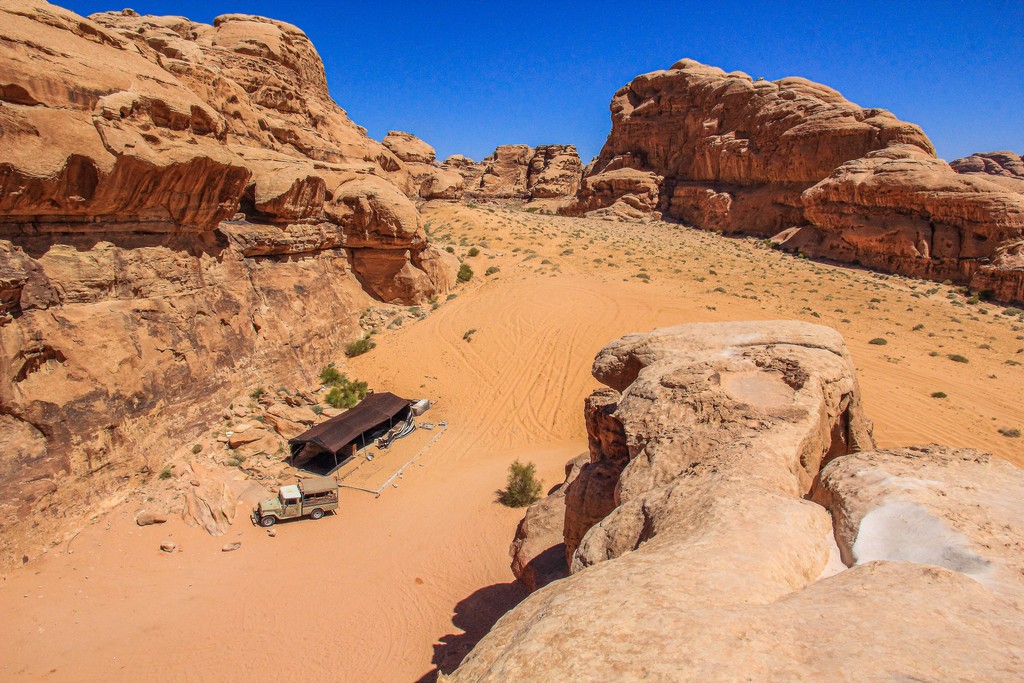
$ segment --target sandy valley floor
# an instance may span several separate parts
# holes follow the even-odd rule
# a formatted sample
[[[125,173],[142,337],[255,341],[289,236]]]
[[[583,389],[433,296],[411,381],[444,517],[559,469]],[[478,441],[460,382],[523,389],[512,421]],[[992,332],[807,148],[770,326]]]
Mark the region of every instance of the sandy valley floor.
[[[932,442],[976,447],[1024,464],[1024,439],[1004,436],[999,430],[1024,429],[1024,322],[1000,306],[970,303],[952,287],[810,262],[769,249],[755,239],[736,240],[665,224],[638,225],[542,216],[516,209],[439,204],[423,209],[434,239],[451,246],[477,273],[453,300],[423,307],[427,317],[379,333],[377,349],[347,363],[347,372],[380,390],[435,400],[430,420],[448,420],[450,427],[380,498],[346,489],[338,516],[281,525],[274,539],[243,521],[227,537],[212,538],[173,519],[161,527],[135,527],[135,506],[124,505],[85,528],[78,536],[0,581],[0,680],[274,680],[415,681],[438,666],[448,671],[499,614],[523,596],[509,571],[507,549],[522,511],[503,509],[493,499],[513,458],[534,461],[547,486],[560,482],[563,462],[586,449],[581,401],[597,385],[588,372],[597,349],[625,333],[692,321],[793,318],[834,326],[844,334],[855,358],[866,405],[879,446]],[[164,555],[157,545],[171,536],[182,551]],[[225,540],[242,540],[237,552],[221,553]]]

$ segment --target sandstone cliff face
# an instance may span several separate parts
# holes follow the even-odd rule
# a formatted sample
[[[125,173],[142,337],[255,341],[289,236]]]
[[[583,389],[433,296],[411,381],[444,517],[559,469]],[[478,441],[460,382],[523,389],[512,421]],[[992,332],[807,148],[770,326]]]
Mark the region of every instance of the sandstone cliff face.
[[[293,26],[257,17],[226,14],[208,26],[177,17],[141,17],[130,11],[83,17],[36,0],[14,0],[0,7],[0,368],[0,451],[0,543],[5,557],[36,553],[65,516],[94,505],[115,487],[149,476],[168,457],[167,446],[203,423],[210,408],[257,380],[304,384],[358,332],[358,313],[371,295],[409,304],[452,286],[452,260],[427,244],[414,203],[393,183],[402,181],[405,163],[358,128],[330,98],[321,61],[305,35]],[[30,544],[23,536],[30,525],[37,527]]]
[[[1002,300],[1021,300],[1024,272],[1008,265],[1001,254],[1024,235],[1024,183],[1017,174],[1020,158],[1005,152],[957,161],[958,172],[935,156],[931,143],[919,127],[899,120],[885,110],[860,108],[828,87],[795,77],[771,82],[682,59],[669,70],[642,75],[616,93],[612,101],[612,130],[598,159],[587,174],[577,197],[562,209],[564,213],[636,217],[657,212],[690,225],[729,232],[777,237],[777,244],[809,254],[914,276],[956,280],[989,291]],[[651,173],[649,180],[641,183],[639,173]],[[627,184],[621,173],[633,174]]]
[[[609,387],[590,397],[585,408],[591,457],[565,491],[564,541],[573,574],[542,587],[500,620],[449,680],[713,680],[1015,679],[1024,656],[1014,632],[1021,617],[1023,515],[1016,502],[1024,491],[1024,476],[1016,468],[976,452],[936,446],[873,452],[869,425],[861,412],[852,364],[839,335],[827,328],[792,322],[687,325],[621,339],[598,353],[594,375]]]
[[[514,199],[527,201],[533,199],[558,199],[572,196],[579,190],[582,174],[582,165],[575,147],[571,145],[544,145],[532,148],[527,145],[504,145],[498,147],[493,154],[477,164],[459,154],[446,160],[445,166],[460,173],[464,179],[466,197],[474,199]]]

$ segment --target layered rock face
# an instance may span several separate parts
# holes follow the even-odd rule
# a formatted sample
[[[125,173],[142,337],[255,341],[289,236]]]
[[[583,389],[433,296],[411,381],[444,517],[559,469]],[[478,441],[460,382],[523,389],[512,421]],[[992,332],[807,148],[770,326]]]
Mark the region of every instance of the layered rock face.
[[[828,87],[795,77],[771,82],[682,59],[669,70],[642,75],[617,92],[612,101],[612,130],[600,155],[583,182],[581,192],[562,209],[567,214],[594,213],[632,218],[654,212],[691,225],[728,232],[778,237],[778,244],[813,255],[916,276],[956,280],[993,293],[1004,300],[1020,300],[1023,274],[1000,255],[1002,247],[1018,242],[1024,232],[1024,203],[1013,157],[1005,153],[959,161],[958,170],[986,170],[990,177],[966,177],[935,157],[933,146],[921,129],[883,110],[861,108]]]
[[[594,393],[585,406],[591,457],[565,489],[562,503],[540,502],[549,509],[564,504],[563,541],[572,575],[545,585],[501,619],[448,680],[713,680],[1014,679],[1024,659],[1015,631],[1021,617],[1023,515],[1017,502],[1024,491],[1024,476],[1012,466],[976,452],[935,446],[873,452],[869,424],[861,411],[852,363],[839,334],[830,329],[796,322],[691,324],[624,338],[605,347],[594,362],[594,376],[609,387]],[[522,550],[530,540],[517,537],[515,569],[531,564]],[[537,558],[552,549],[533,543]]]
[[[405,165],[402,171],[406,179],[404,185],[407,194],[427,200],[437,199],[448,200],[457,200],[463,195],[464,181],[462,175],[455,171],[439,167],[436,163],[436,156],[434,148],[410,133],[398,131],[390,131],[384,139],[383,144],[397,156]]]
[[[459,154],[446,160],[444,166],[461,174],[464,179],[466,198],[503,200],[512,199],[527,201],[533,199],[558,199],[572,196],[579,190],[583,169],[576,147],[569,145],[544,145],[533,148],[526,145],[504,145],[498,147],[493,154],[477,164]]]
[[[36,0],[13,0],[0,7],[0,368],[0,451],[0,545],[9,559],[14,548],[35,554],[64,515],[95,505],[109,490],[150,474],[168,456],[168,446],[204,421],[206,411],[256,380],[304,383],[358,331],[358,314],[370,294],[388,301],[412,303],[452,286],[454,270],[450,257],[427,244],[414,203],[394,183],[403,181],[404,162],[365,134],[330,97],[320,58],[304,34],[294,26],[257,17],[227,14],[208,26],[177,17],[141,17],[129,10],[85,18]],[[22,533],[35,526],[30,547]]]

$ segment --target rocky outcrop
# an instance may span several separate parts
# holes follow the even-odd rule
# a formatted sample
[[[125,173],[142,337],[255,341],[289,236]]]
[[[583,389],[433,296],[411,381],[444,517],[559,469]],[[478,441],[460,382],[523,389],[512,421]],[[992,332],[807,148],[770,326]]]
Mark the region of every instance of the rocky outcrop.
[[[729,231],[770,234],[800,221],[800,193],[832,172],[838,165],[894,142],[908,143],[933,154],[932,144],[917,126],[900,121],[884,110],[859,108],[830,88],[797,77],[772,82],[683,59],[668,70],[641,75],[616,93],[611,103],[612,130],[590,174],[595,177],[623,167],[652,172],[661,178],[660,207],[666,216],[691,223],[711,217],[716,223],[699,225]],[[722,205],[723,200],[705,197],[705,192],[728,195],[727,209],[708,212],[708,201]]]
[[[1024,655],[1013,634],[1021,616],[1023,514],[1016,502],[1024,491],[1024,474],[977,452],[933,447],[872,452],[869,425],[861,412],[852,362],[837,332],[797,322],[687,325],[624,338],[605,347],[594,362],[594,375],[609,387],[592,396],[586,407],[591,459],[567,488],[564,536],[573,574],[539,589],[502,618],[447,680],[697,680],[708,679],[813,680],[908,679],[1015,679]]]
[[[579,190],[582,174],[582,165],[575,147],[571,145],[544,145],[533,148],[526,145],[504,145],[498,147],[493,154],[477,164],[459,154],[446,160],[444,166],[461,174],[464,180],[466,198],[476,199],[507,200],[559,199],[573,196]]]
[[[429,164],[435,161],[436,155],[434,148],[422,140],[409,133],[400,131],[389,131],[383,140],[383,144],[402,161],[409,162]]]
[[[357,320],[370,295],[388,301],[414,304],[454,283],[454,264],[429,246],[412,200],[395,185],[408,177],[404,162],[350,121],[328,92],[323,66],[309,39],[295,26],[259,17],[225,14],[208,26],[179,17],[142,17],[130,10],[84,17],[37,0],[13,0],[0,7],[0,368],[0,446],[0,548],[6,558],[35,554],[74,513],[94,507],[111,491],[151,477],[172,449],[165,446],[200,428],[213,407],[255,382],[310,383],[320,365],[337,357],[342,344],[361,333]]]
[[[668,70],[641,75],[616,93],[612,101],[612,131],[576,197],[562,208],[563,213],[635,218],[657,214],[699,227],[769,237],[784,247],[812,255],[914,276],[953,280],[989,290],[1005,300],[1017,300],[1022,273],[995,262],[1001,247],[1024,236],[1024,183],[1017,175],[1019,159],[1006,152],[956,161],[960,174],[936,156],[929,140],[918,126],[898,120],[886,110],[858,107],[830,88],[796,77],[770,82],[683,59]],[[615,176],[625,172],[649,173],[658,190]]]
[[[977,173],[1007,178],[1024,179],[1024,161],[1019,154],[1008,151],[997,151],[986,153],[978,153],[950,162],[950,166],[958,173]]]
[[[923,278],[971,282],[980,267],[993,258],[998,247],[1024,235],[1024,196],[1003,189],[981,176],[956,174],[946,163],[911,146],[896,145],[844,164],[802,195],[809,227],[795,229],[778,237],[779,244],[808,254]]]

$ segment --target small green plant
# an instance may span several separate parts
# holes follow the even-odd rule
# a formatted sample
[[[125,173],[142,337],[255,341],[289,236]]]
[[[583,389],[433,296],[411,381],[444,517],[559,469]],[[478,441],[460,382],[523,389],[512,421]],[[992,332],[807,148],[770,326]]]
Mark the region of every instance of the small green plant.
[[[170,479],[173,475],[172,466],[166,466],[161,469],[158,476],[160,480],[165,480]]]
[[[1005,437],[1010,438],[1019,438],[1021,435],[1021,431],[1016,428],[1009,428],[1003,427],[998,430],[999,433]]]
[[[470,248],[467,252],[467,256],[470,257],[475,257],[479,255],[480,251],[476,246]]]
[[[919,331],[923,329],[924,329],[924,325],[920,323],[913,326],[912,330],[915,331]]]
[[[455,250],[453,246],[449,245],[445,247],[445,251],[449,253],[454,253]]]
[[[473,335],[477,331],[474,327],[465,332],[462,339],[468,342],[471,341]]]
[[[331,386],[338,384],[345,376],[334,366],[334,362],[321,369],[319,376],[323,384]]]
[[[932,392],[930,396],[933,398],[939,399],[943,399],[947,398],[947,394],[945,392],[939,391],[935,391],[937,392]]]
[[[969,363],[969,359],[963,355],[957,354],[948,354],[947,357],[950,360],[959,363],[965,363],[963,364]]]
[[[345,408],[351,408],[358,404],[366,395],[368,390],[368,386],[366,382],[356,381],[350,381],[344,376],[344,382],[333,387],[328,393],[324,400],[331,406],[338,409]]]
[[[318,416],[322,414],[324,410],[323,406],[319,404],[313,404],[310,409],[313,413]]]
[[[879,346],[887,344],[887,340],[883,338],[873,338],[867,343],[874,345],[879,345]]]
[[[485,276],[490,276],[499,272],[500,272],[500,267],[496,266],[490,266],[485,272]]]
[[[525,507],[539,500],[542,489],[542,483],[537,479],[535,466],[532,462],[524,464],[517,460],[509,466],[506,488],[498,491],[498,498],[501,503],[509,507]]]
[[[467,282],[471,280],[473,276],[473,271],[471,267],[467,264],[463,263],[460,267],[458,271],[457,276],[458,281],[463,283]]]
[[[258,387],[252,391],[249,395],[253,400],[259,400],[261,396],[266,393],[264,387]]]
[[[194,444],[192,448],[192,453],[195,454],[199,454],[202,450],[202,446],[199,444]]]
[[[345,355],[348,357],[355,357],[366,353],[376,347],[376,342],[371,339],[369,335],[365,335],[360,339],[347,344],[345,348]]]

